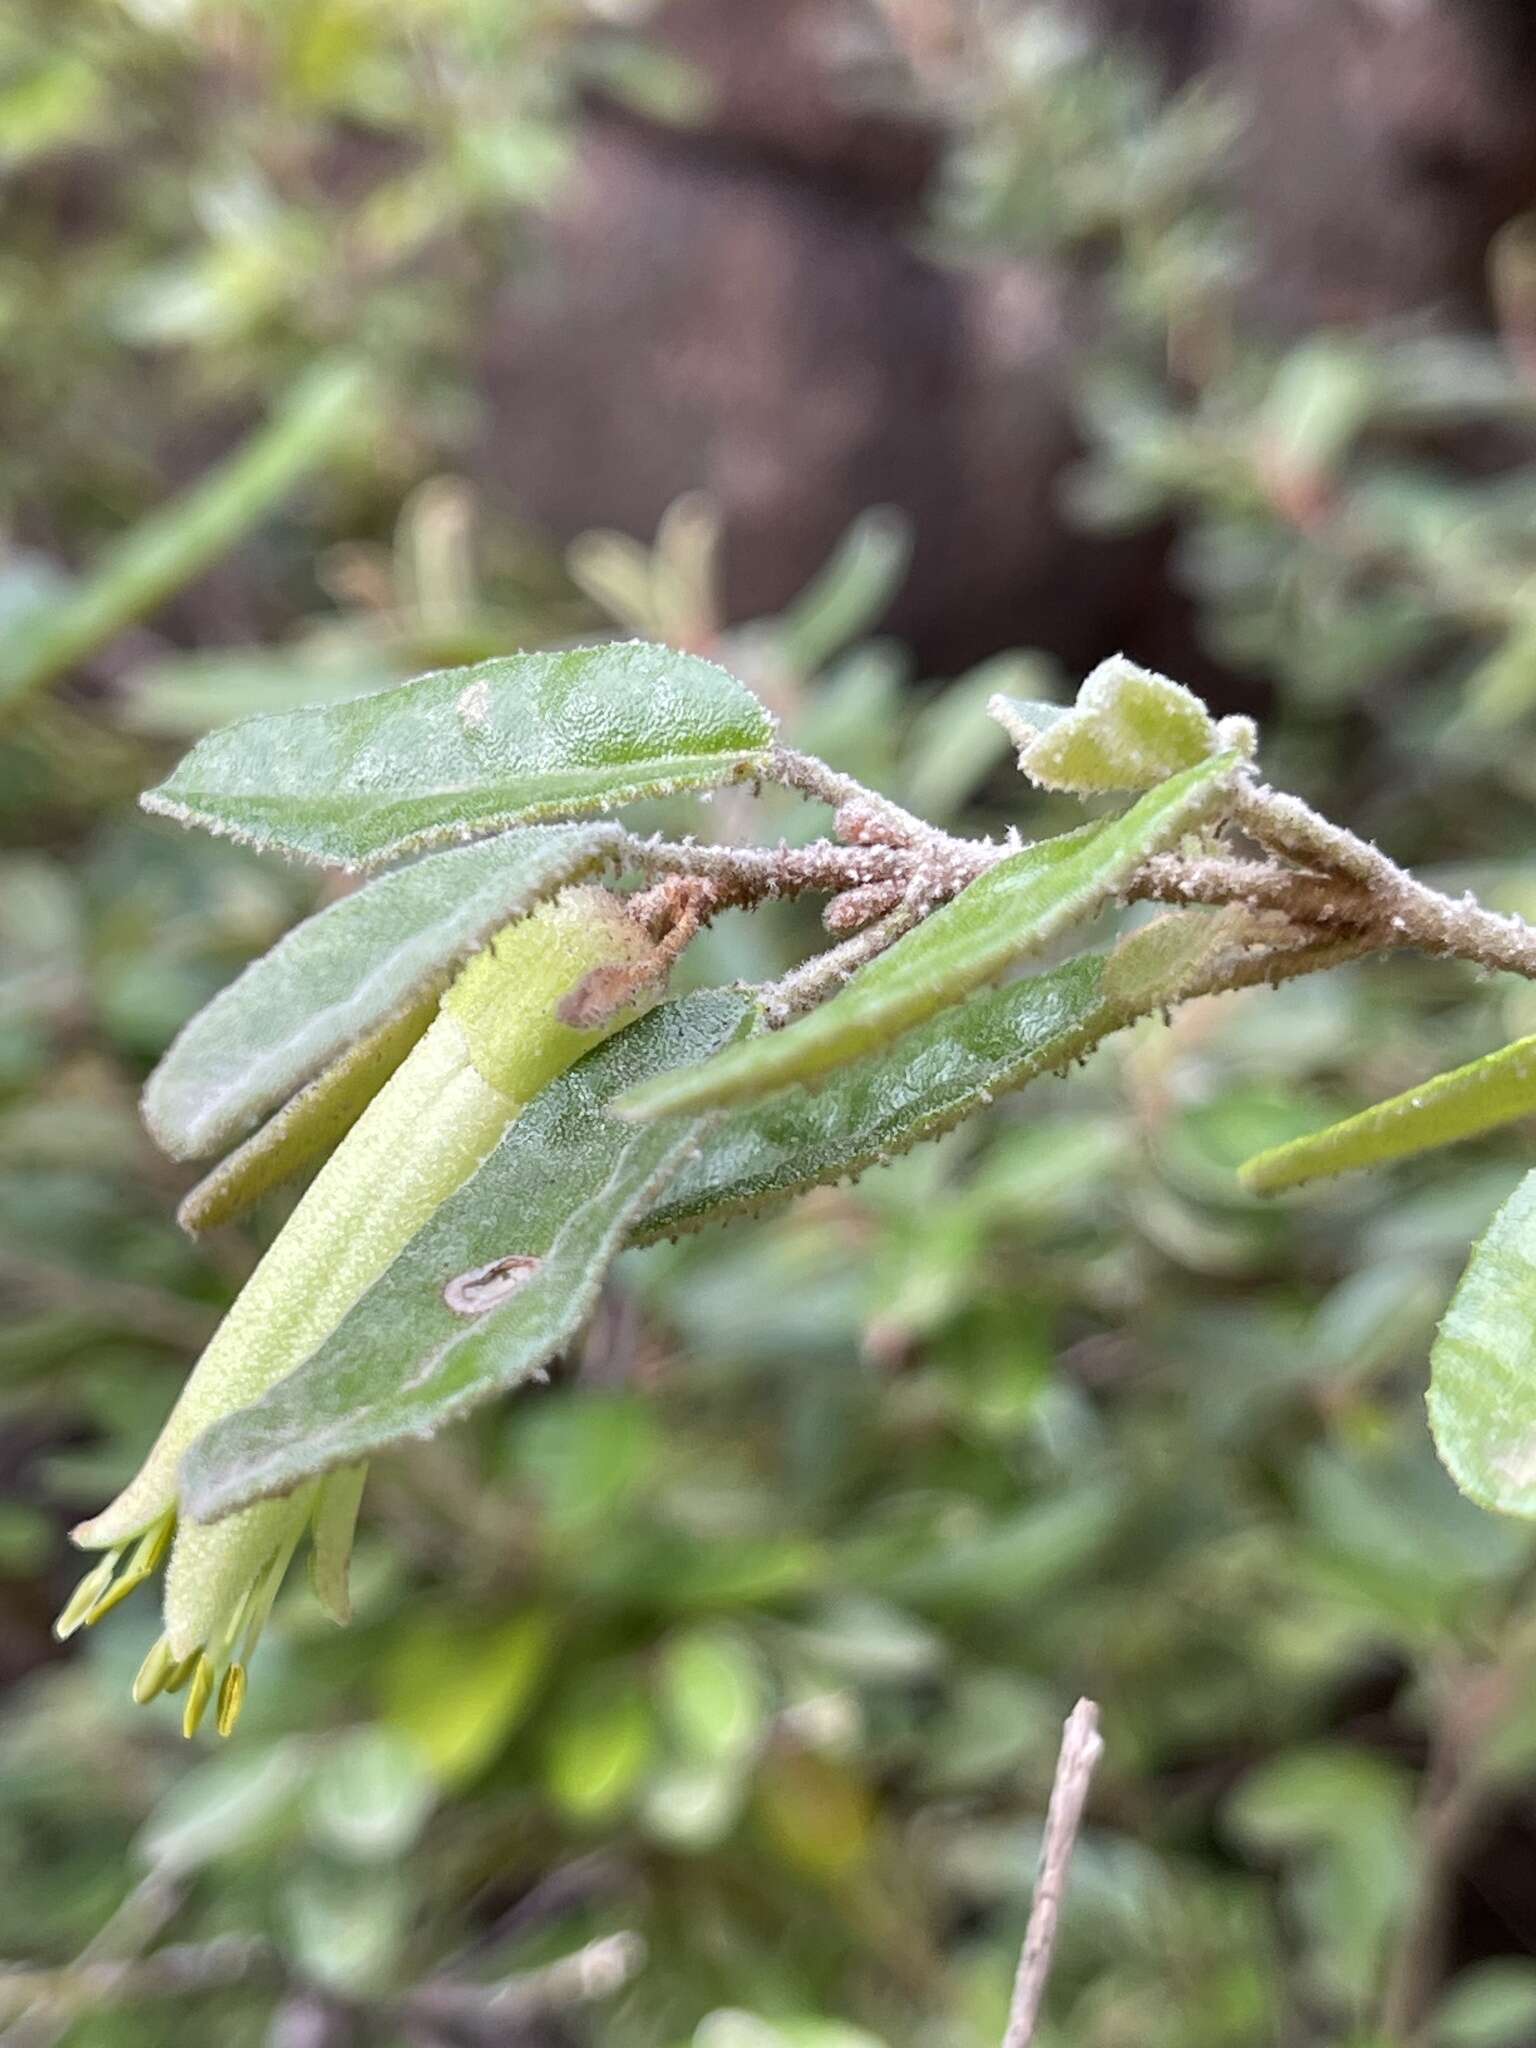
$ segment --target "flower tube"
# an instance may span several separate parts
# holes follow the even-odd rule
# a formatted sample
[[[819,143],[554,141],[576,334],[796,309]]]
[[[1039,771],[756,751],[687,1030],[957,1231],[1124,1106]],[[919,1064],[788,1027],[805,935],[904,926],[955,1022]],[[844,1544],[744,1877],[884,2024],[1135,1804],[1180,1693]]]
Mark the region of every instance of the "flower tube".
[[[109,1507],[71,1532],[77,1545],[105,1553],[79,1584],[55,1624],[61,1638],[100,1619],[167,1561],[163,1632],[141,1667],[133,1692],[139,1702],[186,1688],[184,1733],[193,1734],[212,1701],[220,1734],[231,1733],[245,1695],[246,1669],[296,1549],[312,1528],[316,1591],[336,1620],[346,1621],[346,1565],[366,1467],[349,1467],[209,1524],[180,1518],[178,1468],[189,1445],[220,1417],[253,1403],[312,1354],[444,1202],[480,1167],[521,1109],[550,1081],[639,1012],[636,1000],[593,1020],[577,992],[608,986],[629,993],[655,985],[659,963],[654,943],[617,897],[598,887],[572,888],[507,928],[469,961],[443,998],[435,1021],[322,1168],[209,1342],[139,1473]]]

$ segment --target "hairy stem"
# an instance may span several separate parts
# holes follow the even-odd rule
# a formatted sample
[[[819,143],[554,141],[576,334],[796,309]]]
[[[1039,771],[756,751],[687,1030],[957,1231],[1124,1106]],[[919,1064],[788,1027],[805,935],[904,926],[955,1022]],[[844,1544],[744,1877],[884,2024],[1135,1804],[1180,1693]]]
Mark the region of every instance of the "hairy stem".
[[[910,891],[895,908],[851,938],[819,954],[760,991],[765,1020],[774,1029],[833,994],[853,973],[917,924],[930,906]]]
[[[774,749],[766,772],[785,787],[839,810],[852,804],[886,825],[888,838],[892,844],[918,845],[944,839],[949,835],[849,776],[832,769],[816,757],[782,747]]]
[[[1299,799],[1257,783],[1239,787],[1233,818],[1262,845],[1367,892],[1386,944],[1469,961],[1536,979],[1536,932],[1522,920],[1484,910],[1469,894],[1456,901],[1418,881],[1369,842],[1321,817]]]
[[[1146,860],[1127,892],[1129,899],[1217,906],[1237,904],[1253,910],[1279,910],[1298,924],[1369,929],[1379,921],[1373,896],[1363,885],[1331,876],[1287,867],[1275,861],[1257,862],[1215,853],[1204,858],[1162,853]]]
[[[731,847],[657,840],[631,840],[627,855],[634,865],[649,872],[698,878],[711,885],[714,909],[745,906],[778,897],[809,893],[837,894],[874,882],[909,879],[917,858],[911,849],[893,844],[847,845],[825,838],[794,848],[781,841],[777,847]]]

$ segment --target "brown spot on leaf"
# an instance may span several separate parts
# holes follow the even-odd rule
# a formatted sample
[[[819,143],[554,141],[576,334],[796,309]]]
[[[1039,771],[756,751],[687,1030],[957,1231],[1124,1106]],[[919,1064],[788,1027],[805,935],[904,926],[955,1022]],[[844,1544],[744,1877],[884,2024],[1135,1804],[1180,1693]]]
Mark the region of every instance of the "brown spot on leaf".
[[[461,1315],[476,1316],[502,1304],[530,1281],[541,1269],[543,1260],[537,1256],[510,1254],[451,1278],[442,1292],[448,1308]]]

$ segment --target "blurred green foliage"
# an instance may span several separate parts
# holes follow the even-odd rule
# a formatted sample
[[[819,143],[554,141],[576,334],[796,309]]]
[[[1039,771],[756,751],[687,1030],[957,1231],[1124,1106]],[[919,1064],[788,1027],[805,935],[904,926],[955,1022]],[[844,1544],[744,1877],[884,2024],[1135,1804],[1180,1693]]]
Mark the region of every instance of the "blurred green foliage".
[[[683,110],[688,88],[614,9],[561,0],[281,0],[21,0],[0,24],[0,161],[12,204],[0,267],[0,514],[28,536],[0,565],[0,618],[70,602],[53,555],[88,566],[155,509],[166,424],[213,460],[319,355],[360,345],[396,395],[388,434],[363,433],[255,522],[261,613],[224,637],[118,639],[108,665],[16,712],[0,743],[0,1956],[49,1977],[0,1979],[5,2039],[75,2048],[459,2039],[415,2000],[499,1984],[504,2039],[628,2048],[997,2048],[1062,1714],[1080,1690],[1102,1700],[1109,1743],[1057,1959],[1049,2048],[1219,2048],[1325,2041],[1375,2048],[1392,1975],[1420,1942],[1451,1974],[1423,2037],[1436,2048],[1520,2048],[1536,2025],[1536,1969],[1520,1877],[1491,1864],[1480,1918],[1425,1896],[1447,1744],[1473,1786],[1466,1840],[1523,1797],[1536,1764],[1530,1533],[1465,1504],[1432,1459],[1421,1406],[1427,1342],[1467,1244],[1520,1174],[1518,1132],[1276,1206],[1241,1191],[1239,1162],[1536,1024],[1530,991],[1412,962],[1195,1007],[890,1168],[759,1222],[626,1256],[568,1377],[376,1471],[345,1635],[290,1593],[235,1745],[214,1755],[119,1707],[155,1624],[132,1603],[61,1660],[46,1627],[71,1570],[62,1530],[126,1479],[282,1207],[194,1248],[171,1221],[186,1182],[141,1132],[136,1089],[178,1024],[317,899],[316,878],[136,816],[130,800],[189,736],[241,712],[345,693],[607,621],[724,652],[809,747],[933,816],[1027,828],[1066,816],[1002,771],[986,696],[1052,694],[1050,663],[1027,649],[939,686],[871,632],[902,562],[899,526],[867,521],[807,601],[720,640],[709,507],[685,500],[651,554],[598,534],[573,553],[569,583],[515,534],[484,533],[448,467],[473,403],[461,360],[465,322],[568,162],[572,97],[587,79]],[[1169,519],[1206,644],[1269,693],[1267,759],[1405,855],[1455,859],[1507,908],[1536,902],[1525,746],[1536,689],[1535,465],[1472,479],[1446,450],[1451,428],[1516,433],[1534,402],[1492,343],[1320,336],[1281,352],[1242,333],[1242,230],[1219,201],[1232,112],[1192,95],[1161,108],[1124,57],[1036,25],[985,53],[961,106],[934,232],[954,252],[1109,249],[1114,321],[1080,388],[1090,448],[1070,498],[1094,526]],[[807,943],[802,913],[780,906],[701,941],[698,979],[778,973]],[[621,1931],[643,1940],[579,1983],[550,1966]],[[771,828],[806,833],[805,811],[769,797]]]

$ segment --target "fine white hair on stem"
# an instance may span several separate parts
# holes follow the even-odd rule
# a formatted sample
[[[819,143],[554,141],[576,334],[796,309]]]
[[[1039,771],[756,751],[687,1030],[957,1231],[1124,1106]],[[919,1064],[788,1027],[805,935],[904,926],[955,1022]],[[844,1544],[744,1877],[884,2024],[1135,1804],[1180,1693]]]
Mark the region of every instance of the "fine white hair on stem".
[[[1053,1958],[1057,1928],[1071,1861],[1094,1771],[1103,1752],[1097,1703],[1080,1698],[1065,1723],[1049,1804],[1032,1902],[1014,1984],[1008,2023],[1002,2048],[1031,2048]]]

